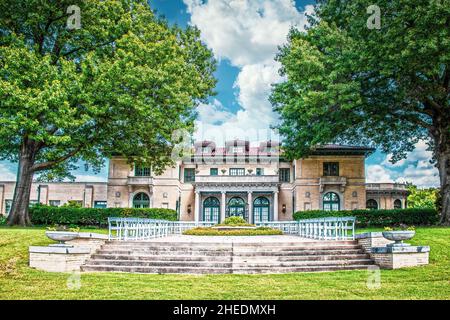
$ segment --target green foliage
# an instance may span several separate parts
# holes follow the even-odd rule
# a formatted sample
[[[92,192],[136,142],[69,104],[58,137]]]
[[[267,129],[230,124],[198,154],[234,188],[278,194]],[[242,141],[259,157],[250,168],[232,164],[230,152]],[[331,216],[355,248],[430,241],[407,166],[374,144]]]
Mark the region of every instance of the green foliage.
[[[281,235],[283,234],[281,230],[269,228],[270,227],[261,227],[254,229],[248,229],[226,230],[220,230],[209,228],[201,227],[188,230],[182,233],[185,235],[206,236],[246,236],[269,235]]]
[[[413,185],[409,185],[408,188],[409,194],[407,200],[407,204],[408,208],[422,208],[437,209],[437,202],[439,195],[439,189],[435,188],[428,188],[420,189]]]
[[[103,227],[107,226],[107,217],[136,217],[177,221],[177,212],[171,209],[159,208],[138,209],[130,208],[85,208],[63,207],[41,206],[36,206],[30,209],[31,222],[36,225],[56,225],[95,226]]]
[[[241,217],[235,216],[231,216],[226,218],[223,223],[225,225],[243,225],[247,224],[246,220]]]
[[[36,172],[42,180],[58,180],[71,174],[81,160],[98,172],[103,165],[104,159],[116,155],[122,155],[130,162],[147,163],[157,174],[173,162],[172,151],[181,138],[192,132],[197,106],[211,95],[216,83],[213,73],[216,68],[216,62],[211,51],[201,42],[199,29],[190,26],[182,29],[156,17],[146,0],[70,0],[53,1],[31,0],[27,1],[1,0],[0,5],[0,159],[20,162],[21,169],[18,183],[27,186]],[[27,209],[16,209],[17,202],[24,203],[28,201],[25,188],[20,188],[21,194],[15,197],[10,219],[12,223],[26,223]],[[81,29],[67,29],[67,7],[77,4],[81,13]]]
[[[400,225],[399,227],[386,227],[385,226],[384,231],[415,231],[415,227],[413,226]]]
[[[450,155],[450,54],[449,1],[399,0],[362,0],[340,1],[319,0],[314,13],[310,18],[311,25],[305,32],[295,29],[290,31],[287,44],[280,49],[277,59],[282,65],[280,72],[285,80],[275,85],[271,98],[275,111],[279,113],[281,120],[277,127],[283,139],[285,157],[292,159],[305,157],[318,145],[330,143],[355,144],[380,148],[384,153],[392,153],[392,163],[405,158],[408,152],[412,151],[419,140],[425,140],[433,154],[431,161],[438,162],[441,188],[445,194],[441,212],[441,222],[450,225],[450,177],[447,168]],[[374,17],[367,13],[368,8],[375,4],[381,9],[381,29],[368,28],[367,23]]]
[[[67,200],[69,201],[63,205],[63,207],[78,208],[82,208],[82,204],[78,201],[71,200]]]
[[[402,224],[411,225],[435,225],[438,221],[439,217],[437,211],[433,209],[395,209],[393,210],[362,210],[322,211],[318,210],[304,211],[299,211],[294,214],[294,220],[331,217],[350,217],[348,216],[356,217],[356,225],[359,227],[373,227],[398,226]]]
[[[311,20],[313,26],[304,32],[294,29],[290,32],[287,45],[281,48],[277,59],[282,65],[281,72],[287,80],[276,85],[271,99],[282,120],[279,129],[286,147],[286,156],[299,158],[309,153],[316,144],[335,142],[345,142],[378,145],[386,152],[392,152],[394,161],[404,157],[407,151],[411,151],[418,139],[426,139],[431,142],[429,134],[450,134],[448,121],[439,122],[440,115],[448,120],[449,110],[450,42],[442,40],[450,38],[448,23],[450,8],[448,1],[432,1],[412,0],[407,6],[401,0],[382,0],[375,2],[381,9],[381,30],[369,29],[366,25],[368,19],[367,8],[374,3],[370,0],[320,1]],[[429,130],[431,122],[440,128],[435,131]]]
[[[0,215],[0,226],[2,225],[6,225],[7,221],[7,218],[5,216],[1,215]]]

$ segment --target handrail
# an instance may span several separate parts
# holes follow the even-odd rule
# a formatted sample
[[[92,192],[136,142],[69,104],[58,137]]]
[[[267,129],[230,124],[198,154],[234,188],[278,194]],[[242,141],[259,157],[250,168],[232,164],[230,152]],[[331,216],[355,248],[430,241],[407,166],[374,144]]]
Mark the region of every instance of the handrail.
[[[154,219],[138,218],[124,218],[110,217],[108,220],[108,239],[124,241],[133,240],[148,240],[165,236],[182,234],[185,231],[197,227],[210,227],[215,225],[215,222],[199,222],[171,221]],[[306,238],[321,240],[354,240],[355,236],[355,217],[327,217],[323,218],[306,219],[295,221],[282,221],[260,222],[256,223],[256,227],[269,227],[281,230],[285,234],[294,235]]]

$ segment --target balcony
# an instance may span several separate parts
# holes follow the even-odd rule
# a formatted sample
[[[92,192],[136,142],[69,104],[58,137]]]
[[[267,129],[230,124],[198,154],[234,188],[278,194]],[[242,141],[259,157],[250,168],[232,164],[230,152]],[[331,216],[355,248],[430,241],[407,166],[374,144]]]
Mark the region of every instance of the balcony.
[[[407,194],[408,192],[406,184],[398,183],[367,183],[366,186],[366,190],[368,194],[374,194],[372,195],[379,194]]]
[[[320,177],[319,182],[320,188],[320,192],[323,192],[326,185],[337,185],[340,187],[340,191],[343,192],[347,183],[347,181],[346,177],[338,176],[322,176],[324,177]]]
[[[127,184],[130,185],[140,185],[147,186],[153,184],[153,178],[151,177],[133,176],[128,176],[127,180]]]
[[[240,175],[235,176],[225,175],[212,176],[208,175],[197,175],[195,178],[195,184],[279,184],[279,175],[263,175],[259,176],[255,175]]]
[[[366,185],[366,189],[369,190],[407,190],[406,184],[396,183],[367,183]]]

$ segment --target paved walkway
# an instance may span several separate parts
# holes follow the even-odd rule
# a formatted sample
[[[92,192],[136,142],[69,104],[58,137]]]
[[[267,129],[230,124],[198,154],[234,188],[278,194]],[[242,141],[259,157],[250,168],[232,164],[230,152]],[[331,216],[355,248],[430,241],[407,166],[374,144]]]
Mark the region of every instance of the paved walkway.
[[[315,242],[320,240],[316,240],[307,238],[303,238],[296,236],[285,235],[267,236],[201,236],[179,235],[170,236],[161,238],[152,239],[151,242],[185,242],[200,243],[204,242],[213,243],[246,243],[265,242],[263,243],[272,242]]]

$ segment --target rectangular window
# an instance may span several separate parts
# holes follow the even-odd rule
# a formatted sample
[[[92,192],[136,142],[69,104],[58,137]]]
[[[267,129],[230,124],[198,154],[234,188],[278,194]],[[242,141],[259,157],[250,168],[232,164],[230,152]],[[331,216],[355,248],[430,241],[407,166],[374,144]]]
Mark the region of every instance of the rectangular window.
[[[8,199],[6,200],[5,201],[5,212],[6,216],[8,216],[10,212],[12,205],[12,200]]]
[[[280,182],[290,182],[290,168],[280,168],[279,171],[279,176]]]
[[[150,167],[139,166],[135,166],[135,176],[140,177],[138,176],[144,177],[151,176],[151,171]]]
[[[195,168],[185,168],[184,171],[184,182],[194,182],[195,180]]]
[[[49,205],[55,207],[59,207],[61,205],[61,201],[59,200],[49,200]]]
[[[218,168],[210,168],[210,175],[213,176],[217,176],[218,174]]]
[[[167,209],[169,208],[169,203],[162,203],[162,208]]]
[[[257,176],[261,176],[264,175],[264,169],[262,168],[256,168],[256,174]]]
[[[339,163],[337,162],[324,162],[323,165],[323,176],[339,176]]]
[[[245,175],[245,169],[243,168],[230,168],[229,173],[232,176],[241,176]]]
[[[107,208],[107,201],[95,201],[94,204],[94,208]]]

